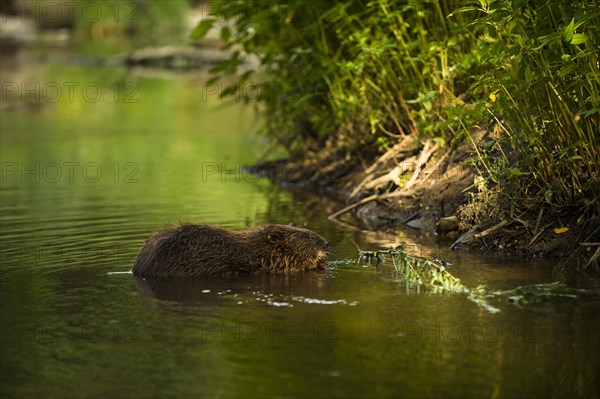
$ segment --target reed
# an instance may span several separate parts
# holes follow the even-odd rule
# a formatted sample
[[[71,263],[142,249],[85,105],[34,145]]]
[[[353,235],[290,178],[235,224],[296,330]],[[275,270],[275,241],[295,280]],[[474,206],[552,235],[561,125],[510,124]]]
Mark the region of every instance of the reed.
[[[439,145],[464,140],[474,145],[478,170],[490,189],[503,198],[499,203],[508,215],[526,214],[533,223],[529,230],[535,235],[543,218],[555,218],[559,225],[566,223],[563,219],[597,226],[600,215],[600,104],[598,98],[600,87],[599,51],[600,45],[600,9],[593,0],[531,2],[520,0],[441,0],[419,1],[414,0],[343,1],[283,0],[278,2],[213,0],[213,16],[199,25],[194,36],[201,37],[219,19],[228,20],[235,27],[222,29],[222,37],[233,53],[232,58],[213,69],[216,76],[237,75],[237,80],[224,94],[236,93],[244,99],[245,87],[250,81],[262,88],[257,99],[259,108],[266,116],[266,132],[294,154],[328,145],[358,152],[369,146],[385,147],[410,134],[436,141]],[[257,83],[254,72],[246,69],[240,74],[244,54],[255,54],[260,60],[260,71],[267,76]],[[490,139],[483,143],[475,141],[470,133],[476,128],[488,130]]]
[[[487,144],[486,150],[479,153],[479,161],[487,172],[485,177],[503,190],[513,208],[536,215],[546,211],[558,215],[565,213],[577,215],[579,223],[600,216],[600,105],[598,94],[600,90],[599,51],[600,8],[593,1],[563,2],[548,1],[543,3],[501,0],[488,3],[474,11],[477,18],[469,27],[474,36],[481,37],[479,51],[482,55],[483,72],[469,90],[470,94],[482,93],[476,100],[475,113],[488,116],[480,119],[480,123],[495,127],[494,141]],[[468,133],[471,125],[465,125],[464,132]]]

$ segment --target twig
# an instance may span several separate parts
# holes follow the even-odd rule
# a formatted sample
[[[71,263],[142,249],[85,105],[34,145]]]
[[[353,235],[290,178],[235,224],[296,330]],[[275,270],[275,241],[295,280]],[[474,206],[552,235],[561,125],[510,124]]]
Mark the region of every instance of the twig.
[[[396,144],[381,156],[370,166],[365,171],[366,176],[353,190],[349,197],[354,198],[363,190],[376,188],[389,182],[393,182],[400,187],[401,184],[400,177],[405,171],[402,164],[406,164],[406,159],[401,165],[397,165],[387,173],[376,178],[373,173],[382,165],[386,164],[389,160],[402,154],[411,154],[419,149],[403,150],[412,139],[411,136],[405,136]],[[409,189],[414,186],[428,160],[439,148],[438,144],[432,145],[431,141],[427,141],[421,149],[419,157],[414,162],[416,166],[414,171],[409,181],[404,184],[404,189]],[[340,214],[372,200],[385,197],[377,197],[371,196],[369,200],[365,200],[365,202],[360,202],[342,210]],[[434,171],[438,168],[448,155],[446,152],[436,164]],[[334,218],[339,214],[334,214],[329,217]],[[425,179],[430,176],[426,176]]]
[[[596,262],[600,257],[600,247],[599,245],[595,252],[589,260],[585,267],[584,266],[583,271],[585,271],[591,264]],[[598,244],[597,242],[596,244]]]
[[[417,162],[416,168],[411,178],[404,186],[405,189],[409,189],[414,185],[422,170],[424,166],[434,152],[440,147],[436,144],[429,150],[431,144],[428,140],[424,146],[420,156]]]
[[[365,171],[366,174],[370,174],[374,172],[380,165],[385,163],[389,160],[396,155],[404,152],[409,153],[413,150],[401,150],[407,140],[411,140],[409,136],[405,136],[402,140],[387,151],[380,157],[368,168]]]
[[[474,235],[474,238],[481,238],[486,236],[503,227],[508,224],[508,221],[504,220],[502,220],[502,221],[488,229]]]
[[[449,151],[444,154],[440,158],[436,163],[436,164],[433,169],[433,172],[424,176],[423,180],[426,180],[431,174],[435,173],[448,156],[450,153],[450,151]]]
[[[365,183],[363,187],[367,190],[375,188],[379,186],[383,186],[391,181],[395,183],[397,186],[401,186],[400,176],[402,173],[402,169],[401,165],[397,165],[391,170],[388,173],[377,178],[369,181]],[[353,192],[353,194],[357,194],[357,192]]]
[[[533,237],[530,242],[529,245],[532,245],[542,234],[550,225],[547,225],[539,230]]]
[[[404,224],[408,222],[414,218],[419,215],[419,211],[417,211],[415,212],[401,220],[402,221],[398,224]]]
[[[342,209],[328,216],[328,219],[335,220],[339,216],[359,206],[374,200],[379,200],[392,198],[404,196],[410,196],[411,194],[396,191],[396,192],[387,193],[381,195],[375,194],[365,198]]]
[[[366,178],[355,188],[351,194],[351,198],[358,194],[363,189],[368,190],[383,186],[392,181],[397,186],[401,186],[402,182],[400,178],[410,167],[416,163],[416,157],[413,156],[404,160],[387,173],[375,179],[372,174]]]
[[[474,226],[458,238],[450,247],[451,251],[452,250],[458,246],[459,244],[463,244],[470,243],[474,238],[475,233],[474,233],[478,227],[479,226]]]
[[[328,219],[332,220],[345,213],[361,205],[369,202],[375,200],[380,197],[379,195],[375,194],[374,194],[346,207],[341,210],[336,212],[328,217]]]
[[[391,148],[387,151],[376,161],[369,167],[365,171],[366,176],[354,189],[350,195],[350,198],[354,198],[362,189],[366,185],[371,182],[375,179],[374,172],[381,166],[387,163],[392,158],[401,154],[410,154],[415,150],[402,150],[407,140],[410,140],[408,136],[406,136]],[[392,176],[389,174],[393,173],[400,174],[395,172],[395,169],[399,167],[397,166],[393,171],[384,176]],[[381,177],[375,180],[381,179]]]
[[[330,220],[340,225],[349,230],[355,231],[358,232],[363,232],[364,230],[358,227],[345,222],[343,220],[336,218],[331,218],[330,216]]]

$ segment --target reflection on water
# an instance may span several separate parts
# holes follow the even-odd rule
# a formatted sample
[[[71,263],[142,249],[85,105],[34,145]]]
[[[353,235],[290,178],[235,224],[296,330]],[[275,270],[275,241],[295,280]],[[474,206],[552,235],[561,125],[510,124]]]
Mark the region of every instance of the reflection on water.
[[[327,273],[309,272],[310,273],[289,276],[273,275],[243,276],[232,278],[215,278],[186,281],[160,280],[149,280],[142,278],[134,277],[138,293],[143,296],[152,297],[160,300],[173,301],[190,304],[211,305],[246,303],[250,300],[264,299],[263,292],[272,297],[280,298],[291,297],[315,297],[319,298],[327,293]]]
[[[49,63],[16,68],[10,69],[2,78],[46,87],[54,81],[62,88],[74,83],[101,88],[103,95],[95,102],[78,90],[53,102],[41,99],[35,108],[14,106],[2,108],[0,154],[2,158],[0,280],[2,397],[264,397],[269,396],[474,397],[598,396],[600,302],[597,297],[550,300],[523,309],[501,301],[493,303],[503,311],[493,316],[459,294],[437,294],[402,281],[389,263],[376,265],[336,262],[329,270],[295,276],[255,276],[187,282],[138,280],[129,274],[108,274],[128,271],[143,239],[166,224],[183,221],[206,222],[236,229],[270,223],[292,223],[315,230],[332,244],[333,259],[346,260],[356,257],[355,243],[366,250],[403,244],[412,255],[442,258],[453,263],[452,272],[471,288],[483,283],[496,290],[555,280],[551,264],[508,257],[500,258],[448,251],[436,238],[393,232],[366,232],[331,222],[325,218],[339,206],[310,194],[280,188],[242,172],[240,166],[255,161],[265,148],[265,139],[250,134],[258,127],[250,107],[226,106],[202,89],[205,76],[137,73],[123,68],[83,67]]]

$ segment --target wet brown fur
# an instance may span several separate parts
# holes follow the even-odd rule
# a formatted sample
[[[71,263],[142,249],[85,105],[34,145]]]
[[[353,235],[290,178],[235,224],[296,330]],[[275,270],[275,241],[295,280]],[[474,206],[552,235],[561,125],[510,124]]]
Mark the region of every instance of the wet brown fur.
[[[208,225],[184,224],[180,226],[167,228],[157,233],[146,240],[139,253],[132,268],[132,273],[137,276],[148,277],[177,277],[182,278],[218,275],[223,276],[262,272],[289,274],[322,268],[326,257],[329,244],[324,238],[309,230],[283,225],[268,225],[243,231],[232,231]]]

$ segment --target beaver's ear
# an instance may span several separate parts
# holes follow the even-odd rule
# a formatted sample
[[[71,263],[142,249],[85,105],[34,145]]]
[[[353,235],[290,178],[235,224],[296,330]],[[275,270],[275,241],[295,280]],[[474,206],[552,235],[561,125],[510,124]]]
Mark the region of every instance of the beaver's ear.
[[[276,232],[269,232],[267,236],[268,241],[272,243],[273,244],[275,244],[282,239],[282,235],[280,233]]]

